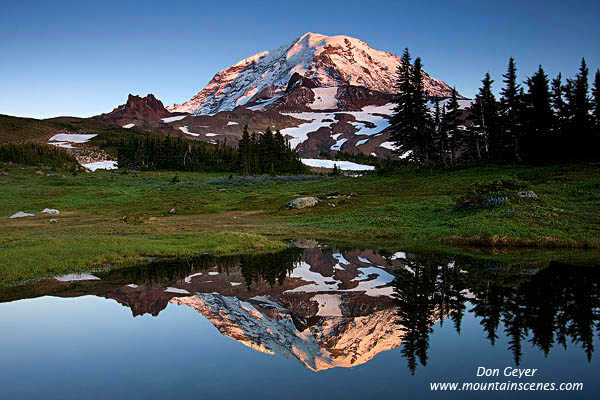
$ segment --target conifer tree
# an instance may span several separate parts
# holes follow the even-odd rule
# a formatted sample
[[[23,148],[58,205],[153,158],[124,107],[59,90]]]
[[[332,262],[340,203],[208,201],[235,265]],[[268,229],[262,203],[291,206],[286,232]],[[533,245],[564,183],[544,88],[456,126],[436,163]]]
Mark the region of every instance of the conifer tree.
[[[462,133],[459,128],[460,122],[460,114],[459,105],[457,99],[457,93],[455,88],[453,88],[451,97],[446,107],[446,111],[442,122],[444,131],[448,138],[449,149],[452,164],[457,163],[457,153],[462,143]]]
[[[594,121],[596,128],[596,135],[599,136],[600,134],[600,69],[597,69],[595,74],[594,83],[592,91],[593,99],[593,109]]]
[[[392,129],[391,138],[396,148],[393,153],[400,155],[413,150],[415,146],[414,139],[415,135],[414,128],[414,92],[413,81],[411,71],[411,56],[407,47],[402,54],[401,62],[397,68],[395,88],[396,94],[393,99],[394,104],[393,115],[391,121]]]
[[[427,99],[424,87],[424,83],[422,69],[422,63],[419,56],[415,60],[412,71],[412,77],[414,92],[413,100],[414,100],[416,139],[418,153],[421,159],[420,161],[425,167],[429,167],[431,155],[433,149],[432,122],[431,117],[427,105]]]
[[[584,58],[582,59],[579,71],[574,80],[568,80],[566,89],[567,93],[569,118],[569,142],[572,146],[571,155],[576,158],[586,157],[592,153],[593,137],[590,114],[592,107],[588,93],[589,89],[588,80],[588,76],[589,72]]]
[[[445,133],[442,129],[442,111],[440,107],[439,97],[436,96],[434,102],[434,107],[433,124],[432,131],[434,147],[434,151],[439,164],[443,165],[447,165],[446,154],[447,139]]]
[[[432,149],[431,119],[427,107],[427,100],[425,95],[422,71],[422,64],[420,58],[415,59],[414,65],[410,64],[411,59],[408,49],[405,49],[402,57],[402,61],[397,70],[397,79],[395,87],[397,93],[394,99],[395,106],[392,118],[392,130],[391,139],[396,147],[395,154],[402,155],[411,150],[411,158],[419,165],[428,166]]]
[[[564,95],[561,72],[552,81],[551,91],[552,107],[554,114],[552,131],[556,141],[562,136],[568,118],[567,109],[564,98]]]
[[[492,158],[498,158],[499,154],[498,150],[501,146],[501,137],[498,122],[498,103],[492,90],[492,85],[494,81],[491,78],[489,73],[486,73],[482,81],[482,85],[476,97],[474,102],[470,108],[472,114],[471,119],[473,126],[471,129],[477,132],[483,141],[483,153],[488,154]]]
[[[251,151],[250,137],[248,131],[248,125],[244,125],[243,130],[242,137],[239,143],[238,160],[238,167],[244,175],[250,175]]]
[[[553,114],[551,106],[551,97],[548,78],[540,64],[537,72],[531,77],[527,79],[528,93],[524,98],[525,114],[524,118],[525,132],[523,136],[523,143],[522,150],[524,155],[530,159],[535,156],[539,157],[549,152],[547,151],[540,151],[548,145],[548,135],[552,128],[553,122]]]
[[[505,86],[501,89],[501,107],[502,127],[501,152],[506,154],[511,158],[521,162],[519,144],[521,133],[520,119],[521,109],[521,101],[520,92],[521,88],[517,81],[515,60],[511,57],[508,65],[506,74],[503,74]]]

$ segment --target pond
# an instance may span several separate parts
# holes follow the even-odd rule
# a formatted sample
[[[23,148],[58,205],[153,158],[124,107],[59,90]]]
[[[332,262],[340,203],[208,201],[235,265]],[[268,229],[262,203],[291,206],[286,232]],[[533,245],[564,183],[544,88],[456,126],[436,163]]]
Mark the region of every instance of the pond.
[[[3,399],[46,399],[169,398],[191,396],[206,398],[329,398],[362,399],[382,397],[457,398],[457,392],[431,389],[439,383],[456,383],[461,398],[548,398],[596,398],[600,392],[599,370],[594,351],[598,346],[600,329],[600,268],[573,266],[551,262],[543,264],[508,264],[462,256],[314,247],[291,248],[281,253],[224,257],[202,255],[178,259],[159,259],[142,266],[87,274],[72,274],[14,287],[0,288],[0,384]],[[560,391],[565,385],[575,391]]]

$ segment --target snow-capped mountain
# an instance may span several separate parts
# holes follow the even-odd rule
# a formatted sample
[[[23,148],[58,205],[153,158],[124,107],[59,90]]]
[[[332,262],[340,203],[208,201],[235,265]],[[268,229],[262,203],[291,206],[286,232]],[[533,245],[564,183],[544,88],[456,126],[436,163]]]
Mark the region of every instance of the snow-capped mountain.
[[[293,77],[304,79],[303,85],[319,90],[312,98],[312,109],[338,109],[336,98],[340,97],[341,88],[350,86],[366,88],[371,91],[386,94],[394,93],[395,72],[401,62],[399,57],[391,53],[373,49],[361,40],[347,36],[329,36],[311,33],[306,33],[292,43],[270,51],[264,51],[244,59],[232,66],[217,73],[204,89],[188,101],[168,108],[171,112],[188,112],[198,114],[214,114],[221,111],[229,111],[238,106],[259,101],[272,102],[289,92]],[[452,89],[445,83],[432,77],[423,72],[426,92],[431,96],[448,97]]]

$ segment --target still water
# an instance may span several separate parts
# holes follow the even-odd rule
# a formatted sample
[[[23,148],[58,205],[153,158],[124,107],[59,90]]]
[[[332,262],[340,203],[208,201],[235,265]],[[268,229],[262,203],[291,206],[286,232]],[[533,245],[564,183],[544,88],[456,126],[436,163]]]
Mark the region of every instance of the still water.
[[[82,275],[69,275],[17,287],[0,289],[0,399],[161,399],[188,396],[207,398],[322,398],[333,399],[410,398],[597,398],[600,393],[599,367],[593,350],[599,345],[600,321],[600,268],[551,263],[521,265],[429,254],[388,253],[371,250],[341,250],[316,247],[306,249],[292,248],[278,254],[217,258],[206,255],[177,260],[157,260],[144,266]],[[583,383],[582,391],[502,391],[500,385],[493,391],[432,392],[432,383],[485,384],[542,383]],[[499,376],[476,376],[479,366],[499,370]],[[503,376],[507,367],[518,369],[534,376]]]

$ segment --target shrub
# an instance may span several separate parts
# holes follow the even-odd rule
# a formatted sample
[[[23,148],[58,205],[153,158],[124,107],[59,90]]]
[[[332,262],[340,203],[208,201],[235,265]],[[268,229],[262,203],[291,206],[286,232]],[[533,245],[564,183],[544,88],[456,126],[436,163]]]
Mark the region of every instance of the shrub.
[[[467,193],[459,197],[456,202],[456,209],[475,209],[487,207],[493,207],[519,198],[517,192],[529,188],[527,184],[515,177],[501,177],[491,182],[478,182],[471,185]]]

